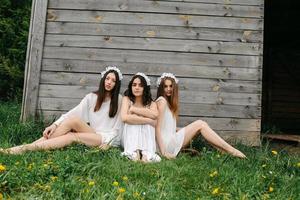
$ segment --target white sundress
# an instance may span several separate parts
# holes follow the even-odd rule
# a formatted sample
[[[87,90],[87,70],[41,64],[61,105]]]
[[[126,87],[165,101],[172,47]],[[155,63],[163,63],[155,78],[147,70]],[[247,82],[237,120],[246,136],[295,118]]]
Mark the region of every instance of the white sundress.
[[[160,96],[156,101],[163,101],[167,104],[163,112],[161,127],[161,135],[163,143],[164,143],[166,152],[171,153],[169,154],[177,155],[181,149],[182,147],[185,135],[185,128],[183,128],[176,132],[176,126],[177,128],[176,120],[170,109],[166,100],[164,97]]]
[[[122,143],[124,150],[125,151],[121,154],[132,160],[136,158],[137,156],[138,150],[140,150],[143,155],[145,155],[150,162],[158,162],[162,159],[156,154],[155,128],[148,124],[138,125],[133,125],[125,123],[124,124],[121,143]]]

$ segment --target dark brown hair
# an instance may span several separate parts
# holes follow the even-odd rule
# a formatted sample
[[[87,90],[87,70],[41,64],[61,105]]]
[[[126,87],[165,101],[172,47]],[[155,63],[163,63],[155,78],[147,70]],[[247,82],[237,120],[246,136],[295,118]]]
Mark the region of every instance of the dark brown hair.
[[[137,78],[141,80],[142,86],[144,88],[142,98],[142,102],[144,106],[150,105],[153,100],[152,99],[151,93],[150,86],[148,86],[146,81],[144,77],[140,75],[134,75],[130,81],[127,89],[124,93],[125,96],[129,96],[128,97],[134,104],[135,100],[135,96],[133,95],[132,88],[133,81]]]
[[[104,85],[105,81],[106,78],[109,73],[114,73],[116,78],[116,82],[114,88],[110,91],[111,95],[111,99],[109,113],[109,117],[111,117],[111,118],[115,116],[118,110],[118,101],[121,83],[118,73],[114,70],[108,70],[101,79],[99,85],[99,87],[97,91],[94,91],[94,93],[98,95],[96,104],[94,108],[94,112],[98,111],[100,108],[105,98],[105,93],[107,92]]]

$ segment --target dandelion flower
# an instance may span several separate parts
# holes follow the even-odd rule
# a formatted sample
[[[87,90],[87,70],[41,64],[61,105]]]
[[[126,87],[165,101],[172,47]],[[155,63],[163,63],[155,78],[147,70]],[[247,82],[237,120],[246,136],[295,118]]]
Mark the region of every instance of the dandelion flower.
[[[0,164],[0,172],[4,172],[6,169],[5,165]]]
[[[117,181],[114,181],[112,185],[116,187],[120,185],[119,184]]]
[[[0,195],[0,200],[3,200],[3,196],[1,192]]]
[[[271,151],[273,155],[277,155],[279,153],[275,150],[273,150]]]
[[[136,198],[140,197],[140,194],[138,192],[134,192],[133,195],[134,198]]]
[[[275,191],[274,190],[274,188],[270,186],[268,191],[271,192]]]
[[[218,174],[218,172],[216,170],[208,175],[211,177],[212,177],[212,178],[217,176]]]
[[[88,185],[92,187],[93,186],[95,185],[95,182],[93,181],[89,181]]]
[[[218,195],[220,192],[220,188],[218,187],[214,189],[213,188],[212,195]]]
[[[127,176],[123,176],[122,179],[123,181],[127,181],[128,179],[128,177]]]
[[[122,187],[118,189],[118,193],[124,193],[126,191],[124,187],[123,189]]]
[[[53,181],[55,181],[59,178],[56,176],[52,176],[49,178]]]
[[[296,165],[296,166],[300,168],[300,163],[299,161]]]

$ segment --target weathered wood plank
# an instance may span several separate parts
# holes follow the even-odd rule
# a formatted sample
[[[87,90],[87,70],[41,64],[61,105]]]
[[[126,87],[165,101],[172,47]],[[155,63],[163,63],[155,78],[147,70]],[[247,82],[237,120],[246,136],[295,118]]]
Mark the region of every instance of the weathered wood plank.
[[[261,6],[265,3],[264,2],[263,0],[155,0],[160,2],[163,1],[177,2],[181,2],[185,3],[187,2],[200,3],[208,3],[217,4],[234,5],[252,5]],[[154,1],[152,0],[144,0],[147,1]]]
[[[179,122],[178,127],[183,127],[199,119],[203,120],[207,122],[211,128],[217,131],[221,130],[224,131],[238,130],[245,131],[260,131],[260,127],[261,121],[260,119],[246,119],[226,118],[213,118],[205,117],[201,118],[197,117],[188,117],[180,116],[179,118]]]
[[[29,28],[29,32],[28,37],[26,55],[25,65],[24,76],[23,88],[22,103],[21,114],[20,119],[21,121],[25,121],[25,113],[27,112],[25,108],[26,106],[26,98],[28,97],[27,90],[27,80],[29,76],[29,63],[28,65],[30,58],[30,50],[32,37],[33,23],[32,23],[34,16],[35,0],[32,1],[31,12],[31,20]]]
[[[184,116],[191,116],[214,117],[227,117],[229,112],[231,114],[230,116],[234,118],[260,118],[260,107],[250,106],[245,106],[223,105],[214,105],[200,104],[198,103],[194,104],[180,103],[180,114]],[[39,97],[39,104],[42,109],[47,110],[58,110],[56,111],[65,110],[69,110],[78,105],[81,99],[53,98],[43,97]]]
[[[233,80],[228,80],[200,78],[192,78],[184,76],[184,77],[177,76],[180,82],[179,87],[180,90],[196,91],[205,91],[222,92],[245,93],[253,93],[257,94],[261,93],[259,86],[262,83],[259,81],[255,81]],[[41,84],[64,84],[86,86],[93,86],[98,85],[99,79],[99,74],[105,67],[98,69],[97,74],[81,73],[66,73],[58,71],[53,72],[49,71],[43,71],[41,77]],[[131,72],[127,70],[122,72],[125,74],[132,74],[129,76],[125,76],[125,78],[122,82],[122,85],[126,86],[129,82],[130,77],[135,73],[139,71],[143,72],[142,67],[141,70],[138,70]],[[154,75],[146,73],[150,76],[152,84],[155,88],[156,78],[162,74],[160,73]],[[168,71],[178,72],[170,69]],[[71,71],[74,72],[74,70]]]
[[[261,102],[260,101],[260,94],[235,93],[211,92],[204,92],[206,91],[201,92],[185,91],[180,91],[179,96],[179,101],[182,103],[195,103],[195,102],[199,103],[208,104],[231,105],[254,106],[260,106]],[[69,98],[83,98],[88,92],[93,91],[97,89],[97,85],[94,87],[82,86],[46,85],[42,84],[40,87],[40,97],[46,97]],[[152,89],[152,94],[154,98],[156,95],[156,89]],[[121,89],[122,93],[126,88],[125,86]],[[90,88],[92,90],[86,90]]]
[[[182,40],[168,39],[146,38],[119,37],[103,36],[93,36],[71,35],[67,35],[47,34],[45,40],[45,46],[68,47],[108,48],[117,49],[151,50],[165,51],[180,52],[190,52],[213,53],[227,54],[250,55],[258,55],[262,54],[261,44],[257,43],[227,42],[206,41]]]
[[[235,144],[239,143],[250,146],[259,146],[261,145],[260,136],[260,132],[258,131],[218,131],[218,134],[224,139],[231,144]]]
[[[227,82],[227,80],[236,80],[249,81],[259,81],[256,86],[253,87],[249,85],[245,86],[246,87],[241,86],[240,90],[248,91],[248,89],[255,90],[261,83],[259,78],[261,74],[261,69],[249,68],[245,68],[248,66],[241,66],[244,68],[229,67],[207,66],[192,65],[180,64],[165,64],[145,63],[139,62],[141,63],[126,62],[128,63],[118,62],[101,61],[79,60],[53,59],[43,59],[42,69],[46,71],[67,72],[97,73],[100,73],[106,66],[110,65],[114,65],[118,66],[120,70],[124,73],[130,74],[134,74],[139,71],[146,73],[147,75],[160,76],[164,72],[172,72],[178,77],[201,78],[217,79],[221,82]]]
[[[201,65],[210,66],[229,66],[233,67],[246,66],[250,68],[259,68],[259,56],[226,55],[219,54],[213,55],[215,54],[190,53],[168,52],[147,51],[129,50],[104,49],[86,48],[62,47],[44,47],[44,58],[76,59],[87,60],[96,60],[116,62],[135,62],[169,64]]]
[[[122,36],[137,37],[160,38],[189,39],[193,39],[225,41],[259,42],[263,41],[262,40],[262,31],[256,31],[236,30],[213,28],[182,27],[160,26],[151,26],[149,25],[145,26],[128,24],[124,25],[120,24],[110,24],[88,23],[59,22],[47,22],[47,33],[64,34],[96,35],[109,36]]]
[[[43,50],[44,38],[45,27],[46,21],[46,12],[47,8],[48,0],[40,1],[34,0],[32,6],[33,4],[33,15],[30,23],[31,31],[29,34],[30,47],[27,47],[29,51],[27,55],[27,60],[25,65],[26,71],[25,83],[24,85],[25,97],[23,98],[21,120],[24,121],[30,117],[35,115],[37,104],[37,100],[39,87],[40,71],[41,67]]]
[[[184,15],[168,14],[135,13],[119,12],[88,11],[82,10],[83,11],[75,10],[56,10],[48,9],[47,20],[50,21],[71,22],[92,23],[119,24],[151,25],[168,26],[198,27],[217,28],[235,29],[252,30],[263,30],[262,19],[247,18],[227,17],[205,16]]]
[[[180,116],[179,123],[179,127],[183,127],[196,120],[200,119],[206,121],[210,126],[212,128],[217,131],[221,133],[228,133],[231,131],[240,131],[241,133],[246,132],[256,132],[260,130],[260,119],[247,119],[225,118],[210,118],[206,117],[202,118],[196,117],[188,117]],[[53,119],[58,117],[62,114],[68,111],[66,110],[62,111],[44,110],[39,109],[37,113],[41,114],[47,119],[53,120]]]
[[[52,0],[49,4],[48,8],[53,9],[63,9],[86,10],[111,11],[116,11],[120,12],[124,11],[137,12],[163,13],[174,14],[185,14],[202,15],[225,16],[246,17],[257,18],[261,18],[263,15],[263,8],[261,7],[248,5],[246,6],[222,4],[211,4],[210,0],[206,2],[208,3],[198,2],[197,4],[193,3],[183,2],[153,1],[129,0],[131,1],[117,0],[101,0],[101,4],[98,0]]]

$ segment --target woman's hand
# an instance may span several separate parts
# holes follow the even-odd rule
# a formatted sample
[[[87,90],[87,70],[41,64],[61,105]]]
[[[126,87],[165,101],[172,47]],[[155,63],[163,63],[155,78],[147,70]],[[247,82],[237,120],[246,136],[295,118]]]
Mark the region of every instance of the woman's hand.
[[[45,130],[43,132],[43,137],[47,139],[49,139],[52,134],[53,134],[57,127],[57,125],[55,124],[53,124],[45,128]]]

